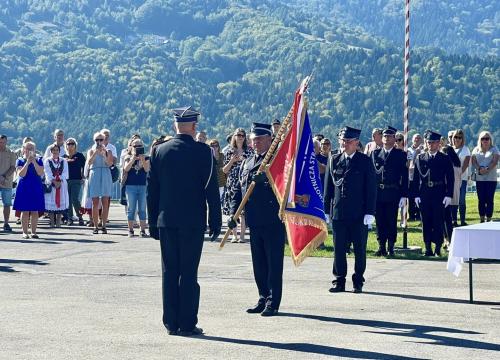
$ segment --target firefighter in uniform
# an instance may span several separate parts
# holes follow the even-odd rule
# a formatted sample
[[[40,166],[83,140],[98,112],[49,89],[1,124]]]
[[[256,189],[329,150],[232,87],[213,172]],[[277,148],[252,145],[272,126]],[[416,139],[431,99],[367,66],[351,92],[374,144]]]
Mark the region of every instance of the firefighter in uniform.
[[[163,322],[169,334],[187,336],[202,334],[203,330],[197,327],[200,290],[197,280],[197,272],[201,255],[207,221],[207,203],[209,211],[209,226],[211,235],[216,236],[220,234],[222,221],[221,208],[215,163],[211,150],[207,145],[194,140],[199,113],[190,107],[174,109],[176,136],[154,148],[151,158],[151,169],[149,173],[147,195],[150,232],[153,237],[160,240],[162,265]]]
[[[394,256],[394,246],[397,236],[397,224],[398,208],[403,207],[408,195],[408,178],[407,157],[403,150],[395,148],[395,135],[398,129],[388,126],[383,132],[382,142],[384,146],[375,150],[371,153],[371,157],[377,178],[377,194],[376,211],[375,215],[377,228],[377,236],[379,244],[379,248],[375,255],[379,256]]]
[[[428,148],[427,152],[418,155],[415,162],[415,173],[411,188],[415,196],[415,203],[419,208],[421,212],[424,243],[425,243],[425,256],[441,256],[441,248],[443,243],[444,229],[444,214],[445,208],[449,206],[453,195],[454,177],[453,166],[451,161],[448,156],[439,151],[441,135],[431,131],[427,131],[425,135],[425,140]],[[435,244],[435,251],[432,250],[431,242]]]
[[[373,164],[368,156],[356,150],[359,143],[360,130],[349,127],[345,127],[339,134],[342,144],[342,153],[330,155],[325,174],[324,201],[324,212],[331,218],[334,241],[333,286],[329,292],[344,292],[347,272],[347,264],[346,251],[351,242],[354,246],[355,264],[352,279],[354,292],[361,293],[363,285],[365,280],[363,276],[366,268],[366,250],[368,231],[368,226],[375,222],[376,180]]]
[[[286,235],[284,224],[278,217],[279,205],[268,181],[266,173],[256,173],[272,143],[272,130],[269,124],[254,123],[251,130],[251,135],[255,155],[244,160],[240,168],[239,181],[231,205],[231,213],[235,213],[250,184],[255,181],[256,185],[244,208],[246,222],[250,230],[250,243],[254,276],[259,295],[258,302],[254,307],[247,309],[247,313],[259,313],[263,316],[275,316],[278,312],[282,295],[282,282],[284,250]],[[237,225],[231,217],[228,224],[229,228],[233,229]]]

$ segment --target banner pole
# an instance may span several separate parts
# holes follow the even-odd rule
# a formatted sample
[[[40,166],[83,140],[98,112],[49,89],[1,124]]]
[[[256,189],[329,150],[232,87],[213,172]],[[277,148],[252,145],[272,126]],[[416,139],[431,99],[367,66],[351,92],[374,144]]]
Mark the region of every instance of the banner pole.
[[[282,136],[289,130],[288,127],[294,111],[294,106],[293,104],[288,113],[284,119],[273,141],[262,162],[257,171],[257,174],[264,172],[267,165],[271,159],[279,145],[281,141],[286,137]],[[236,222],[240,216],[249,198],[253,191],[256,183],[252,181],[247,190],[237,210],[232,219]],[[220,250],[223,248],[232,230],[228,228],[225,233],[224,236],[220,242],[219,249]],[[312,76],[308,76],[303,82],[304,89],[306,89],[312,78]]]

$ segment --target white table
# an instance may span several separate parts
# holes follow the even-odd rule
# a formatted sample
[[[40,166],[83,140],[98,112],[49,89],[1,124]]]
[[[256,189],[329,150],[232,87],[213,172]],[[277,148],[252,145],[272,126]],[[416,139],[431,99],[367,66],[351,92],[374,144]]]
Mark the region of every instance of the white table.
[[[489,222],[455,228],[453,232],[451,244],[448,257],[447,267],[448,271],[452,272],[455,276],[459,276],[462,269],[462,265],[465,260],[469,259],[469,279],[470,303],[473,303],[473,290],[472,267],[473,259],[500,259],[500,222]]]

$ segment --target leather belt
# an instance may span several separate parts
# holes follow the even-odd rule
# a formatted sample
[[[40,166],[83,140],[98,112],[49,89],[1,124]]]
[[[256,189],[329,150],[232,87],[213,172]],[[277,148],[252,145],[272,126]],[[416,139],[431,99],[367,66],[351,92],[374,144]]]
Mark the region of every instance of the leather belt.
[[[379,182],[378,187],[383,190],[384,189],[396,189],[400,187],[396,184],[388,184],[380,183]]]
[[[425,185],[430,188],[446,184],[442,181],[428,181],[423,183],[425,184]]]

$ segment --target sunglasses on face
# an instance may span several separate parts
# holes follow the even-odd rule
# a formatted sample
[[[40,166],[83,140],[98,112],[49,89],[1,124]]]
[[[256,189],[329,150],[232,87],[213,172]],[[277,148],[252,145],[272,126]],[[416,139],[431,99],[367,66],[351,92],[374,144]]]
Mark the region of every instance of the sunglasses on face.
[[[243,138],[247,135],[244,134],[239,134],[235,135],[236,137]]]
[[[73,142],[71,142],[67,143],[68,146],[72,146],[77,145]]]
[[[219,145],[217,144],[210,144],[210,147],[219,147]]]
[[[398,142],[402,142],[405,140],[400,138],[395,140]]]
[[[455,136],[452,138],[457,139],[462,139],[462,136]]]
[[[488,137],[483,137],[485,138],[481,138],[481,141],[488,141],[491,139]]]
[[[102,142],[105,140],[101,139],[95,139],[95,142]]]

